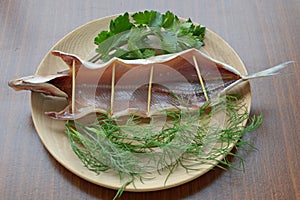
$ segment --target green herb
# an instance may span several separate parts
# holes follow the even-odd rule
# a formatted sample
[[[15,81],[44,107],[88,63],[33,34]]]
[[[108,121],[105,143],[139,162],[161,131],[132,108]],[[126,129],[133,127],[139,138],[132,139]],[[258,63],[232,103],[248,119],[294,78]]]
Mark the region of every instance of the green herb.
[[[98,174],[108,170],[113,170],[119,173],[121,179],[126,179],[125,183],[119,190],[115,198],[119,197],[129,184],[133,184],[137,179],[142,180],[147,177],[153,172],[164,170],[169,170],[168,178],[176,168],[180,166],[184,168],[188,171],[193,170],[201,170],[202,166],[206,164],[223,168],[232,165],[229,161],[225,159],[220,161],[220,156],[224,156],[228,155],[237,156],[231,152],[230,151],[234,143],[237,149],[247,147],[248,141],[241,139],[245,132],[249,132],[255,130],[262,122],[262,117],[253,117],[247,125],[243,125],[245,121],[249,119],[249,114],[246,106],[243,101],[235,96],[228,95],[224,97],[221,97],[216,105],[209,102],[202,106],[195,112],[178,110],[166,112],[167,120],[162,129],[157,131],[155,118],[149,118],[145,126],[145,119],[132,116],[124,123],[120,125],[120,119],[111,118],[105,115],[99,115],[98,121],[87,124],[82,124],[77,121],[66,121],[66,129],[72,148],[77,155],[87,168]],[[227,119],[225,125],[216,125],[211,123],[211,120],[225,112]],[[236,156],[243,164],[243,158]]]
[[[169,11],[163,14],[156,11],[145,11],[134,13],[130,17],[128,13],[119,16],[110,22],[109,29],[100,32],[94,40],[94,43],[98,46],[96,52],[100,55],[96,58],[106,61],[114,57],[118,57],[124,59],[141,59],[163,54],[174,53],[193,48],[199,48],[204,45],[203,40],[205,36],[205,27],[198,25],[194,25],[190,18],[186,22],[181,22],[178,17]]]
[[[71,143],[72,149],[87,168],[99,174],[108,170],[112,170],[118,173],[121,180],[126,182],[119,189],[115,198],[120,197],[128,185],[134,184],[136,180],[142,181],[162,171],[168,172],[165,183],[177,167],[183,167],[187,172],[193,170],[201,170],[205,164],[222,168],[232,167],[231,163],[226,159],[226,155],[236,156],[240,161],[243,168],[243,158],[236,154],[231,152],[231,148],[250,150],[254,148],[248,141],[242,139],[244,133],[254,131],[262,122],[262,116],[250,118],[247,107],[242,99],[231,95],[219,97],[218,102],[208,102],[199,108],[196,112],[188,110],[184,111],[179,109],[174,111],[167,111],[161,114],[166,115],[166,121],[160,129],[156,129],[161,120],[154,117],[146,118],[137,117],[133,115],[126,120],[110,117],[100,113],[97,120],[93,123],[83,124],[76,120],[66,121],[66,132]],[[95,62],[100,59],[105,62],[114,57],[125,59],[142,59],[163,54],[175,53],[191,48],[199,48],[204,45],[205,27],[193,23],[190,19],[182,21],[171,12],[161,13],[154,11],[135,12],[132,16],[127,13],[119,16],[110,22],[109,29],[99,33],[94,42],[97,46],[96,50],[98,54],[91,62]],[[225,124],[210,123],[221,114],[226,116]],[[251,121],[244,126],[246,120]]]

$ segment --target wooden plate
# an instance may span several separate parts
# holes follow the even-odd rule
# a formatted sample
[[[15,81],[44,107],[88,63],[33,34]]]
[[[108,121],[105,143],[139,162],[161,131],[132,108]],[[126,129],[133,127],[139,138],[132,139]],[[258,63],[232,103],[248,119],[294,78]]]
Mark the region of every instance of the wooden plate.
[[[82,178],[93,183],[106,187],[115,189],[119,189],[124,182],[120,181],[119,175],[111,171],[98,175],[84,167],[82,163],[77,157],[71,148],[69,141],[65,132],[65,122],[51,119],[43,113],[51,110],[60,111],[67,105],[64,99],[49,97],[36,93],[32,93],[31,98],[32,115],[33,121],[39,136],[46,148],[55,159],[70,171]],[[37,69],[36,74],[49,74],[69,68],[60,58],[51,55],[52,50],[58,50],[79,55],[80,57],[85,58],[96,48],[93,42],[94,37],[102,30],[107,30],[110,20],[117,16],[110,16],[90,22],[80,27],[68,34],[55,45],[51,49],[44,58]],[[192,180],[202,175],[211,169],[212,165],[203,165],[203,170],[188,173],[182,168],[176,169],[165,184],[167,173],[163,173],[150,180],[145,180],[143,184],[137,180],[134,186],[130,185],[125,189],[128,191],[151,191],[164,189],[176,186]],[[243,74],[247,73],[244,65],[233,49],[218,35],[207,29],[205,42],[206,46],[201,48],[202,51],[214,58],[233,66]],[[250,111],[251,97],[250,85],[247,83],[242,86],[246,103]],[[232,143],[231,147],[235,146]],[[223,156],[218,159],[223,159]]]

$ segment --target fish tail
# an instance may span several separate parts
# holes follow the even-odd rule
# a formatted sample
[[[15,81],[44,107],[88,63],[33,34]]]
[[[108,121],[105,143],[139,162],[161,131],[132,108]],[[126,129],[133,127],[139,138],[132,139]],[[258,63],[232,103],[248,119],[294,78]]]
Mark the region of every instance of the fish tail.
[[[285,62],[270,68],[256,73],[244,76],[242,76],[243,81],[244,80],[246,80],[262,77],[272,76],[278,74],[280,70],[281,70],[289,66],[295,62],[293,61],[289,61]]]

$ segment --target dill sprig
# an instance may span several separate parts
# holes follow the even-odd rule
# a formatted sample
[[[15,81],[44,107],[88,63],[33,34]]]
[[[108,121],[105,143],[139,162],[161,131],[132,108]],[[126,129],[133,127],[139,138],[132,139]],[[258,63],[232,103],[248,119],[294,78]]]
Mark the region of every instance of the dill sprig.
[[[243,135],[256,129],[262,122],[262,117],[260,116],[250,118],[247,107],[244,102],[236,96],[231,95],[227,95],[219,98],[217,102],[208,102],[202,106],[196,111],[182,110],[178,109],[174,111],[165,111],[166,120],[159,130],[157,128],[160,118],[153,117],[146,119],[132,115],[126,121],[107,116],[103,114],[99,114],[98,119],[91,123],[80,123],[78,120],[66,121],[66,132],[70,141],[72,148],[84,165],[84,166],[98,174],[108,170],[112,170],[120,174],[120,179],[126,179],[125,183],[118,191],[115,198],[119,197],[129,184],[134,184],[135,179],[139,179],[142,181],[154,172],[159,172],[163,170],[168,170],[168,175],[165,182],[175,169],[180,166],[184,168],[187,172],[191,170],[201,170],[203,166],[207,164],[225,169],[226,166],[232,167],[232,163],[227,160],[225,156],[229,155],[237,157],[243,167],[243,158],[231,151],[234,145],[237,149],[254,148],[248,141],[242,139]],[[216,119],[226,117],[226,123],[219,123]],[[245,120],[249,120],[248,124],[244,125]]]

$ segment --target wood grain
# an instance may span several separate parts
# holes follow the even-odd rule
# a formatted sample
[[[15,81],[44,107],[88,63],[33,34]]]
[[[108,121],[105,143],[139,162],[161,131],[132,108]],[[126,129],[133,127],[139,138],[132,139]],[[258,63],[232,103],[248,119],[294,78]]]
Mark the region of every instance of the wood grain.
[[[232,46],[242,59],[250,73],[255,72],[287,60],[293,60],[297,63],[279,76],[251,81],[252,91],[252,114],[258,114],[262,113],[264,117],[263,125],[254,133],[246,134],[245,138],[251,140],[258,151],[239,153],[245,158],[245,171],[241,172],[233,169],[223,170],[215,169],[195,180],[180,186],[162,191],[135,193],[126,191],[120,199],[300,199],[300,122],[300,74],[299,70],[300,56],[300,26],[299,22],[300,14],[300,4],[299,0],[231,1],[204,1],[192,0],[182,3],[178,1],[156,1],[120,0],[118,5],[111,1],[106,0],[100,1],[59,0],[45,1],[32,0],[30,1],[0,0],[0,63],[1,71],[0,80],[2,85],[0,95],[1,126],[0,139],[0,199],[112,199],[116,191],[92,184],[76,176],[61,165],[47,152],[37,134],[31,119],[29,92],[15,92],[6,85],[9,80],[21,76],[33,74],[44,56],[57,41],[73,29],[89,21],[109,15],[138,10],[151,9],[162,11],[170,10],[182,17],[204,24],[223,38]],[[233,164],[238,165],[237,159],[233,159]]]

